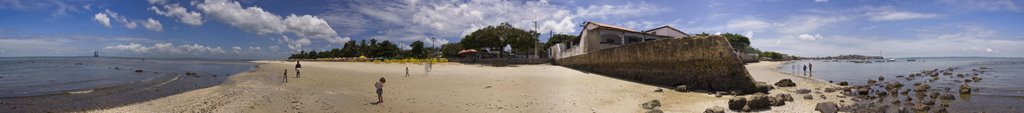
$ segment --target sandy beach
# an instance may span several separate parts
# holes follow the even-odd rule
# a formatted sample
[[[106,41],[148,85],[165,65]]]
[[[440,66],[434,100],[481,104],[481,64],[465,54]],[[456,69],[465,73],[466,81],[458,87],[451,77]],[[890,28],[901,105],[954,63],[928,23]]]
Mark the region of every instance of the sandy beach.
[[[667,89],[663,92],[654,92],[658,87],[582,72],[554,65],[520,65],[508,67],[498,67],[452,63],[434,64],[432,72],[426,72],[423,65],[411,64],[384,64],[341,62],[302,62],[303,68],[301,78],[294,78],[293,62],[267,61],[256,61],[260,66],[252,71],[236,74],[223,84],[148,101],[114,108],[93,110],[87,112],[613,112],[617,113],[630,112],[647,112],[639,104],[652,100],[660,100],[662,104],[661,110],[668,112],[702,112],[706,109],[715,106],[727,107],[727,100],[733,96],[716,97],[708,93],[678,92]],[[837,102],[841,99],[846,101],[840,105],[847,105],[853,102],[846,98],[838,98],[839,92],[825,93],[821,90],[827,87],[839,87],[834,85],[808,78],[788,75],[774,70],[784,62],[762,62],[745,65],[756,81],[773,83],[781,79],[791,79],[798,85],[794,87],[777,88],[770,91],[771,95],[782,93],[792,94],[795,101],[763,111],[764,112],[813,112],[815,104],[826,101]],[[374,105],[370,103],[377,101],[373,85],[381,77],[388,79],[384,86],[384,103]],[[803,99],[804,94],[791,93],[797,89],[810,89],[815,98],[810,100]],[[289,81],[282,84],[282,75],[288,69]],[[410,75],[405,75],[405,67],[408,67]],[[828,99],[820,99],[819,95],[824,95]]]

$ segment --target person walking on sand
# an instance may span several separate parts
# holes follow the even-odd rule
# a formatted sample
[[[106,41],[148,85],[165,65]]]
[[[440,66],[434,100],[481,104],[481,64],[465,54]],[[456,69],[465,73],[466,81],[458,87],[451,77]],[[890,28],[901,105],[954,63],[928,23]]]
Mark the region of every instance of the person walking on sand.
[[[408,77],[409,75],[409,71],[408,67],[405,67],[405,73],[406,71],[405,76]]]
[[[301,65],[299,61],[296,61],[295,69],[296,73],[296,77],[294,78],[298,78],[300,77]]]
[[[288,73],[286,69],[285,68],[283,75],[283,83],[287,83],[287,73]]]
[[[386,81],[384,77],[381,77],[378,82],[375,83],[376,92],[378,99],[378,101],[376,103],[378,104],[383,102],[382,96],[383,90],[383,85]]]

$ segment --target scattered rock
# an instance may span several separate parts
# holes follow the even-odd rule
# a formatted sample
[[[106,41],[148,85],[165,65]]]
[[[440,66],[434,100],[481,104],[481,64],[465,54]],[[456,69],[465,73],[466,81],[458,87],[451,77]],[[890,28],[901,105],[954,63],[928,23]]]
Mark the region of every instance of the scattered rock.
[[[750,108],[755,109],[762,109],[770,107],[771,103],[771,101],[767,95],[762,93],[755,93],[746,100],[748,100],[747,104]]]
[[[919,84],[921,85],[917,85],[914,89],[915,92],[924,92],[928,90],[929,88],[930,90],[930,86],[926,84]]]
[[[782,87],[792,87],[797,85],[790,79],[783,79],[779,81],[774,84],[775,86]]]
[[[970,79],[965,79],[964,82],[972,82],[972,80]]]
[[[785,105],[785,102],[786,100],[782,98],[774,97],[770,97],[769,100],[770,98],[770,102],[771,106],[780,106]]]
[[[834,88],[828,87],[830,88],[826,88],[823,90],[827,93],[835,92],[837,90]]]
[[[813,99],[813,96],[811,95],[806,95],[802,98],[809,100]]]
[[[661,106],[660,101],[658,100],[652,100],[648,102],[646,102],[641,104],[641,107],[645,109],[655,109]]]
[[[848,84],[848,82],[844,81],[842,81],[838,83],[838,85],[843,86],[847,86]]]
[[[867,83],[870,84],[874,84],[878,81],[872,80],[867,80]]]
[[[725,111],[726,109],[722,107],[718,106],[714,106],[714,107],[709,108],[704,111],[704,113],[725,113]]]
[[[960,87],[960,93],[963,94],[969,94],[971,93],[971,89],[970,86],[969,86],[966,84],[962,84]]]
[[[914,105],[912,109],[915,111],[926,111],[930,110],[930,106],[929,105],[917,104],[915,105]]]
[[[663,92],[663,89],[662,88],[658,88],[653,91],[655,92]],[[490,86],[489,86],[485,88],[490,88]]]
[[[952,100],[956,99],[954,95],[947,93],[945,94],[940,96],[941,99],[946,100]]]
[[[807,89],[796,89],[798,90],[794,91],[794,93],[799,94],[806,94],[811,92],[811,90]]]
[[[140,69],[141,70],[136,70],[133,72],[138,72],[139,73],[144,72],[144,71]]]
[[[757,91],[763,93],[767,93],[765,94],[769,93],[770,90],[775,88],[771,85],[766,84],[768,83],[762,82],[756,82],[755,85]]]
[[[719,91],[715,93],[715,97],[717,98],[721,98],[725,93],[726,95],[726,93],[722,91]]]
[[[744,106],[742,109],[742,111],[747,112],[751,112],[752,109],[748,106]]]
[[[868,89],[870,88],[862,88],[857,90],[857,94],[862,95],[868,95],[870,90]]]
[[[928,96],[932,98],[936,98],[941,94],[939,92],[932,92],[930,96]]]
[[[883,96],[888,95],[888,93],[884,91],[879,91],[875,93],[877,94],[875,95]]]
[[[740,97],[734,97],[728,101],[728,108],[732,110],[739,110],[743,109],[743,108],[746,104],[747,103],[746,98]]]
[[[879,76],[878,80],[880,81],[884,81],[885,80],[883,76]]]
[[[818,111],[822,113],[837,113],[839,108],[838,109],[838,105],[833,102],[821,102],[823,103],[818,103],[815,108],[815,111]]]
[[[776,97],[777,98],[784,101],[793,101],[793,96],[792,98],[790,94],[777,94]]]
[[[665,112],[659,109],[651,109],[651,110],[644,113],[663,113]]]
[[[972,80],[976,82],[977,81],[979,81],[983,79],[977,76],[974,76],[973,75]]]
[[[687,87],[686,85],[680,85],[678,86],[673,90],[675,90],[681,92],[688,92]]]

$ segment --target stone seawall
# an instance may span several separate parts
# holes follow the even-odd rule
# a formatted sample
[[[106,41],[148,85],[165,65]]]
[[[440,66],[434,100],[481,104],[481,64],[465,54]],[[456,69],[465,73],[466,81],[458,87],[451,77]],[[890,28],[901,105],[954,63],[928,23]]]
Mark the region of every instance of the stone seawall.
[[[643,83],[668,87],[674,87],[680,85],[686,85],[689,90],[721,91],[734,92],[746,94],[757,92],[767,92],[766,86],[758,87],[745,68],[739,57],[734,53],[726,38],[717,36],[697,37],[681,39],[667,39],[651,41],[588,52],[588,53],[556,60],[556,64],[575,69],[627,80]]]

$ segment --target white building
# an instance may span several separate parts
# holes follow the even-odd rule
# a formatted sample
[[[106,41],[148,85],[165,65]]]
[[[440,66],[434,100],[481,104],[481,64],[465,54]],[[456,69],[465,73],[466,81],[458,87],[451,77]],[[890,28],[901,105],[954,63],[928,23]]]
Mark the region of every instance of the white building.
[[[549,48],[551,58],[558,59],[583,54],[588,52],[630,44],[631,44],[662,39],[677,38],[687,38],[691,36],[670,26],[665,26],[643,31],[638,31],[622,27],[587,21],[578,37],[564,42],[560,42]]]

